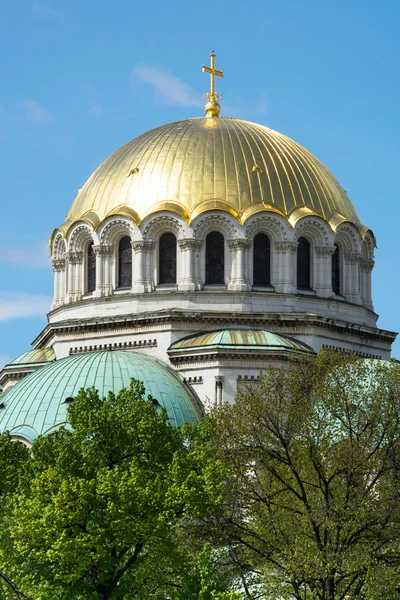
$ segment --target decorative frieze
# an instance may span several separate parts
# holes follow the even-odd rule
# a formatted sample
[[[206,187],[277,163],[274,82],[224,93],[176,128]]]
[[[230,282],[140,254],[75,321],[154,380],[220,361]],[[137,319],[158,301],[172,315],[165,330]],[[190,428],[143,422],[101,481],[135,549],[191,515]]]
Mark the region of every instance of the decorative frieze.
[[[70,349],[69,354],[73,354],[89,352],[97,351],[114,350],[130,350],[138,348],[149,347],[157,347],[157,339],[152,339],[154,340],[148,339],[150,340],[138,340],[125,342],[121,342],[102,344],[97,344],[75,347]]]

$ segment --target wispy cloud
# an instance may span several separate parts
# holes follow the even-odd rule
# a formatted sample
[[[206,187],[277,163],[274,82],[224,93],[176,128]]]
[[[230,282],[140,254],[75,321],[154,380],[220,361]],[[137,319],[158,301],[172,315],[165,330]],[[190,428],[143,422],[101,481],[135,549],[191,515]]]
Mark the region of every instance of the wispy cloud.
[[[40,242],[42,243],[37,243],[29,247],[11,246],[0,246],[0,263],[4,263],[31,269],[49,268],[49,252],[47,242]]]
[[[15,292],[4,290],[0,291],[0,321],[8,321],[12,319],[18,319],[26,317],[44,317],[50,309],[52,300],[51,296],[38,295],[21,292]]]
[[[39,16],[51,18],[59,18],[65,16],[66,13],[65,10],[59,8],[55,8],[48,3],[32,2],[32,9],[33,13]]]
[[[22,119],[26,124],[31,125],[40,126],[48,123],[54,120],[54,114],[48,108],[41,104],[33,100],[25,100],[22,104],[23,111],[22,115]]]
[[[156,66],[143,64],[134,66],[131,73],[131,81],[133,85],[146,84],[153,88],[157,99],[164,104],[174,106],[199,106],[201,103],[201,98],[191,86],[168,71],[163,70]]]
[[[88,114],[96,118],[101,118],[104,114],[105,112],[102,106],[97,104],[91,105],[88,111]]]

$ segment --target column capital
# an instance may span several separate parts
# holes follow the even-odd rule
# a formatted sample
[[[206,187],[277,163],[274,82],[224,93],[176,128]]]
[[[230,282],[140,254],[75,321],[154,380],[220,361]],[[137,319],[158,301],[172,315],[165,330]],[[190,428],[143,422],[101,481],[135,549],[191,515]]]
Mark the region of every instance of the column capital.
[[[215,379],[216,383],[222,383],[224,380],[224,376],[220,375],[216,375],[218,376],[215,376]]]
[[[144,252],[148,252],[154,249],[156,243],[152,240],[135,240],[137,241],[132,241],[131,244],[132,248],[135,253]]]
[[[83,252],[81,251],[71,251],[64,254],[65,258],[72,264],[77,264],[83,261]]]
[[[250,248],[251,244],[251,241],[246,238],[233,238],[235,239],[230,239],[228,240],[228,244],[231,249],[246,249]]]
[[[274,247],[276,252],[281,253],[289,253],[294,254],[297,250],[298,242],[288,241],[279,241],[274,243]]]
[[[58,272],[64,271],[66,266],[66,262],[65,258],[60,258],[62,259],[54,259],[51,261],[53,273]]]
[[[374,261],[374,260],[365,259],[361,259],[360,264],[361,271],[370,272],[373,270],[375,262]]]
[[[178,245],[181,250],[196,250],[200,249],[203,243],[203,241],[198,239],[192,238],[184,238],[177,241]]]
[[[363,257],[358,253],[347,253],[345,256],[345,262],[348,264],[359,264]]]
[[[110,245],[93,245],[93,251],[96,256],[106,256],[112,254],[112,246]]]
[[[316,246],[315,249],[316,255],[320,257],[328,256],[332,256],[335,252],[336,250],[336,246]]]

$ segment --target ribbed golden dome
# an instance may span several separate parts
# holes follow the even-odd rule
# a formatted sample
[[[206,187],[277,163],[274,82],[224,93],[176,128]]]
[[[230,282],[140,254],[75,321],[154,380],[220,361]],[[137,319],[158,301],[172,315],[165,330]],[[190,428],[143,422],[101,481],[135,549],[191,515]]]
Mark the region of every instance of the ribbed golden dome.
[[[204,211],[215,209],[227,210],[242,222],[253,213],[268,210],[276,211],[288,218],[297,208],[306,213],[312,211],[327,220],[335,219],[359,221],[357,214],[345,191],[325,166],[303,147],[282,134],[261,125],[230,118],[205,118],[185,120],[165,125],[144,134],[124,145],[101,164],[79,192],[62,227],[66,229],[74,222],[84,219],[96,226],[110,214],[124,214],[133,217],[137,224],[150,214],[161,210],[169,210],[184,216],[188,222]]]

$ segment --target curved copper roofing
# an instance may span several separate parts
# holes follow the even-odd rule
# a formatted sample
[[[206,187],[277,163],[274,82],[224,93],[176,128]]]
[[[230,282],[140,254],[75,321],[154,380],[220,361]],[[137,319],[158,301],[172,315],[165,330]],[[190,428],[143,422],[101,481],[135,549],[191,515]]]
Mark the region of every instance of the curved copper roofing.
[[[168,350],[170,354],[186,353],[191,350],[198,349],[216,348],[221,349],[243,349],[270,350],[309,353],[314,351],[309,346],[297,340],[263,330],[233,329],[225,329],[223,330],[209,331],[189,335],[172,344]]]
[[[0,410],[0,431],[10,431],[11,435],[33,442],[38,435],[45,435],[67,424],[67,398],[75,396],[81,388],[95,386],[102,398],[110,391],[117,393],[124,387],[129,387],[132,376],[144,383],[146,395],[151,394],[166,410],[171,424],[180,426],[185,422],[197,422],[201,413],[201,405],[195,393],[183,382],[182,378],[163,362],[144,354],[128,351],[101,351],[71,355],[44,366],[25,377],[0,397],[3,406]]]
[[[102,163],[80,190],[61,228],[65,230],[77,220],[86,220],[96,228],[106,216],[117,213],[129,215],[138,224],[149,214],[162,210],[170,210],[183,216],[189,222],[199,214],[210,209],[226,210],[243,222],[249,215],[266,209],[275,211],[288,218],[295,209],[305,209],[328,220],[338,214],[340,220],[359,222],[358,216],[345,191],[326,167],[314,156],[299,144],[287,137],[267,127],[238,119],[205,117],[180,121],[159,127],[142,135],[127,143]]]

